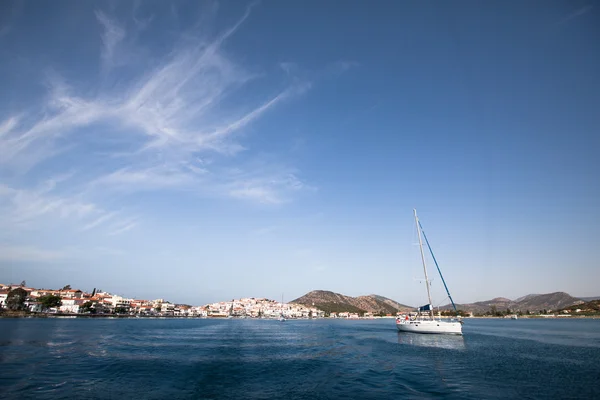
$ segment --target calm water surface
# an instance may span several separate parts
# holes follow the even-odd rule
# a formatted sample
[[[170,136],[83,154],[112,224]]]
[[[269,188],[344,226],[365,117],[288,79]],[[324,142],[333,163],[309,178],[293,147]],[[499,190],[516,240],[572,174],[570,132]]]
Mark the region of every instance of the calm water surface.
[[[431,336],[397,333],[393,319],[348,321],[330,320],[276,321],[258,320],[64,319],[0,319],[0,398],[58,399],[63,398],[109,399],[117,398],[174,399],[267,399],[278,398],[331,399],[442,398],[471,399],[600,398],[600,320],[466,320],[463,337]]]

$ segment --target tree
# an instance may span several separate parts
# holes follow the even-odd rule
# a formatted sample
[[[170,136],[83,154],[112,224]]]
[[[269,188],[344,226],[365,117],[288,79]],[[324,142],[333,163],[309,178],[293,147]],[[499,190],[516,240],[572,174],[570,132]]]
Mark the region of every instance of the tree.
[[[48,294],[49,295],[45,295],[38,298],[38,302],[42,305],[43,309],[58,307],[62,304],[61,299],[61,297],[56,295]]]
[[[66,285],[61,289],[62,291],[71,290],[71,286],[69,285]]]
[[[84,303],[83,304],[81,307],[81,312],[86,313],[90,313],[94,314],[96,311],[94,307],[94,303],[92,301],[88,301]]]
[[[312,310],[309,310],[309,312],[308,317],[311,318],[313,317],[313,313]]]
[[[19,287],[20,288],[13,289],[8,292],[6,302],[7,308],[11,310],[23,310],[25,307],[25,301],[27,297],[27,291]]]

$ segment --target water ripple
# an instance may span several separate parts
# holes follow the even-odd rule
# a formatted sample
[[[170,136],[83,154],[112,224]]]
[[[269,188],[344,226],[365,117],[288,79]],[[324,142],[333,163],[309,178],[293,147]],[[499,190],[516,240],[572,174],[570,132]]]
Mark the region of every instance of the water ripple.
[[[0,320],[0,361],[2,369],[0,388],[3,398],[25,398],[46,399],[82,397],[93,399],[134,398],[266,399],[417,398],[477,399],[482,398],[599,398],[600,392],[592,377],[599,377],[600,341],[600,321],[571,321],[569,326],[557,321],[512,321],[485,320],[467,321],[464,336],[417,335],[397,332],[392,320],[354,321],[293,321],[227,320],[173,320],[29,319],[25,320]]]

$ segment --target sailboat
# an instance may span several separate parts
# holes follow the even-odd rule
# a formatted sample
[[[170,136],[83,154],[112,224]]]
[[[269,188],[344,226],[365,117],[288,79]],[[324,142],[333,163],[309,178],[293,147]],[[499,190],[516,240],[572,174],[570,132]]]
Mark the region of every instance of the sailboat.
[[[430,283],[428,277],[422,238],[423,235],[428,248],[437,268],[449,298],[456,312],[456,307],[441,273],[439,266],[420,222],[418,218],[416,209],[414,209],[414,215],[418,236],[420,252],[425,278],[428,299],[429,303],[419,308],[416,316],[406,315],[396,318],[396,325],[398,330],[402,332],[407,332],[431,334],[453,334],[462,335],[462,321],[456,320],[444,320],[440,318],[435,319],[432,305]]]
[[[284,316],[283,309],[283,295],[282,293],[281,309],[279,319],[279,321],[283,322],[287,320],[286,319]]]
[[[227,318],[229,319],[233,318],[233,307],[235,299],[232,299],[231,305],[228,313]]]

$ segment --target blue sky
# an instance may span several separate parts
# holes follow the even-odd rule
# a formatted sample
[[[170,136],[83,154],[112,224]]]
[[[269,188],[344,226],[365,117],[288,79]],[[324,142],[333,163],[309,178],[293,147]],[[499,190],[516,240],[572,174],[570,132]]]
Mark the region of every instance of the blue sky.
[[[70,285],[86,290],[98,288],[137,298],[159,298],[194,304],[251,296],[290,300],[316,288],[354,295],[377,293],[414,306],[425,301],[411,209],[416,207],[457,303],[562,290],[578,296],[598,295],[599,270],[600,118],[600,9],[591,1],[474,2],[370,2],[355,1],[259,2],[2,2],[0,8],[0,283],[21,282],[41,288]],[[437,277],[433,298],[444,298]]]

